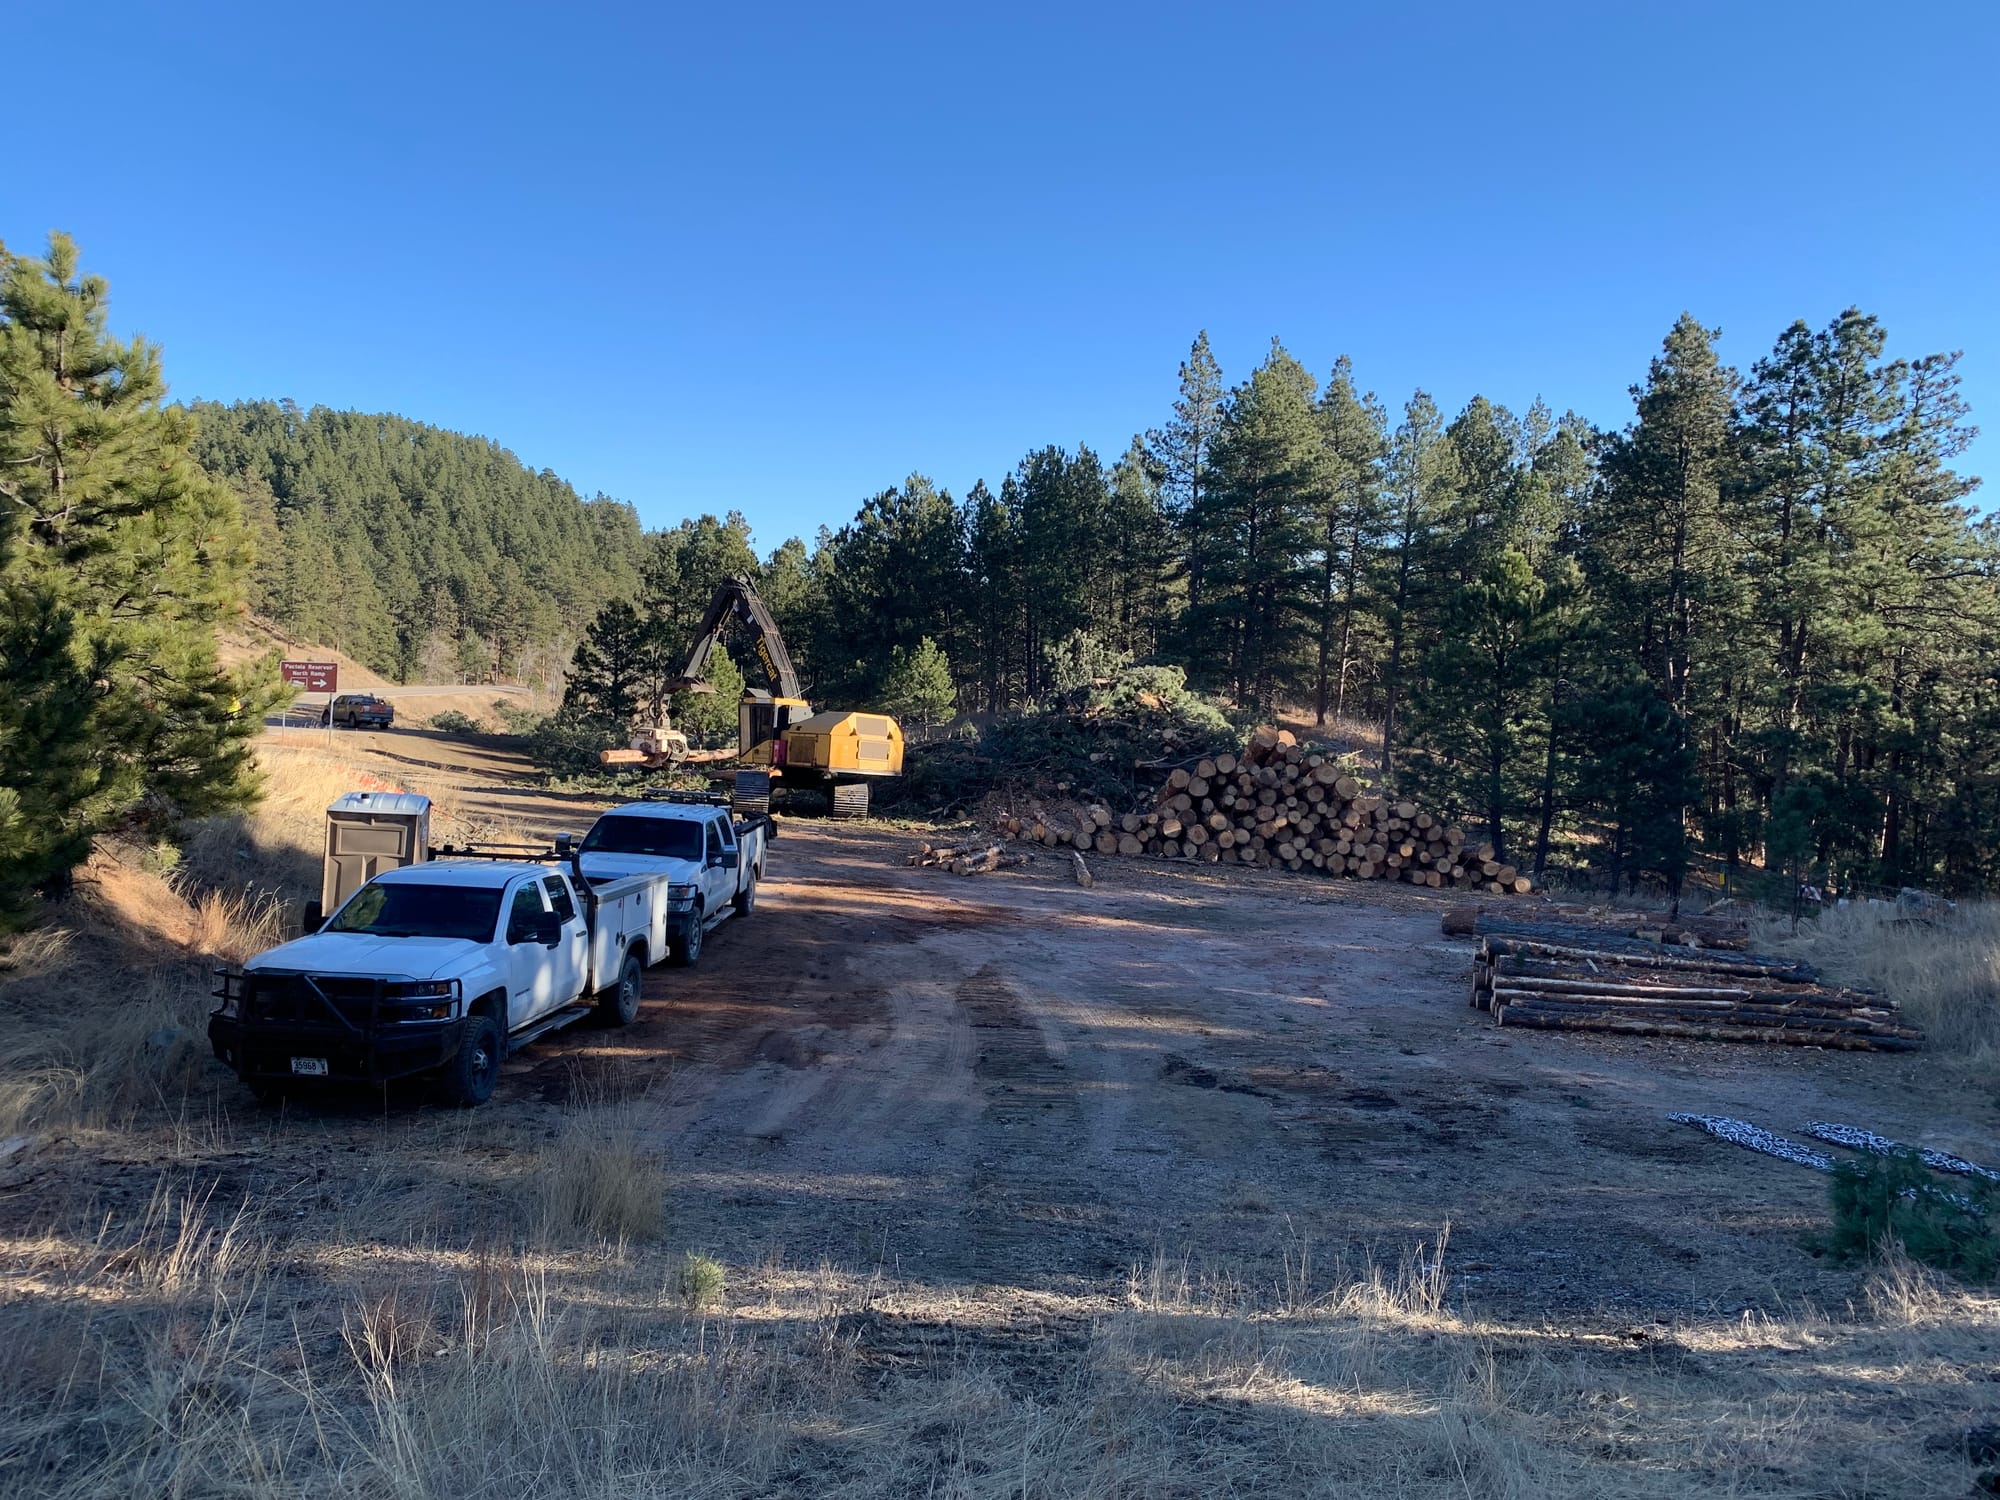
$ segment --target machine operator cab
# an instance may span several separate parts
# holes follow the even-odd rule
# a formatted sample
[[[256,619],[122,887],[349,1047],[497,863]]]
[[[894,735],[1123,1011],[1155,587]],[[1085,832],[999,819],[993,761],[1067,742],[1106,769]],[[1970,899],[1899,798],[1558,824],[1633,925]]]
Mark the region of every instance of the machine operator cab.
[[[811,715],[810,705],[801,699],[776,697],[767,691],[747,689],[739,703],[739,751],[745,764],[768,767],[784,764],[784,736],[789,727]]]

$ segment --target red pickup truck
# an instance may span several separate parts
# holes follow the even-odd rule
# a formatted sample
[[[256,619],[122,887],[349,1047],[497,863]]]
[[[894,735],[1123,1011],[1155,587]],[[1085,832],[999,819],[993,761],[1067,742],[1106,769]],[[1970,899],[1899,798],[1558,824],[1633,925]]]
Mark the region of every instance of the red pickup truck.
[[[330,726],[355,728],[384,729],[392,726],[394,715],[393,707],[387,701],[369,694],[347,694],[335,698],[323,715],[322,723]]]

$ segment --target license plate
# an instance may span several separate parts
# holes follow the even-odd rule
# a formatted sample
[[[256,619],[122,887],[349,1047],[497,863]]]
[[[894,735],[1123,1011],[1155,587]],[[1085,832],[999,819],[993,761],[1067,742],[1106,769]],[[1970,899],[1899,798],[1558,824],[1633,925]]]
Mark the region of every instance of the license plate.
[[[315,1058],[295,1057],[290,1060],[293,1075],[308,1076],[325,1076],[328,1072],[328,1064],[325,1058]]]

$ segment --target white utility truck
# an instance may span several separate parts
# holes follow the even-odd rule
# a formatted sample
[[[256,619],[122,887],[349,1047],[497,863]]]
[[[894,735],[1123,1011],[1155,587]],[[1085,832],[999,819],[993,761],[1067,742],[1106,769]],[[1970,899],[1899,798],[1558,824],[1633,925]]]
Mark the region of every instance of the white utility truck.
[[[304,936],[256,956],[239,970],[221,970],[209,1032],[214,1052],[262,1096],[302,1079],[382,1081],[434,1072],[453,1101],[472,1106],[491,1096],[503,1057],[533,1040],[595,1011],[612,1025],[629,1024],[638,1014],[643,969],[699,941],[709,871],[725,869],[723,858],[694,872],[667,865],[588,870],[567,834],[553,852],[529,851],[502,857],[432,857],[469,852],[428,848],[428,799],[405,794],[354,793],[331,806],[322,899],[335,910],[322,919],[320,901],[306,907]],[[762,868],[764,819],[752,824],[754,868]]]
[[[705,932],[732,915],[747,916],[754,910],[757,884],[765,867],[767,841],[776,829],[767,815],[733,818],[726,796],[692,792],[662,791],[603,813],[577,846],[576,867],[589,884],[641,875],[664,876],[671,880],[667,937],[675,964],[690,967],[698,961]]]

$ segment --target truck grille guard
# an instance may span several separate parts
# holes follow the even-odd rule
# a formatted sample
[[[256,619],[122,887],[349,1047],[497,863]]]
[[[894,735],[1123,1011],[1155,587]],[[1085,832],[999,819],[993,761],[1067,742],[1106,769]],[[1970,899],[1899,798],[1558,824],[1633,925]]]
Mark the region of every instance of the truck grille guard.
[[[459,980],[449,980],[450,992],[425,996],[391,995],[388,991],[422,981],[394,980],[368,976],[314,975],[291,971],[249,973],[218,967],[212,995],[221,1002],[217,1013],[233,1012],[239,1025],[252,1028],[265,1025],[313,1025],[316,1019],[307,1010],[322,1012],[340,1029],[363,1041],[381,1028],[386,1006],[450,1002],[456,1012],[463,997]],[[270,1000],[281,997],[290,1002],[287,1015],[272,1015]]]

